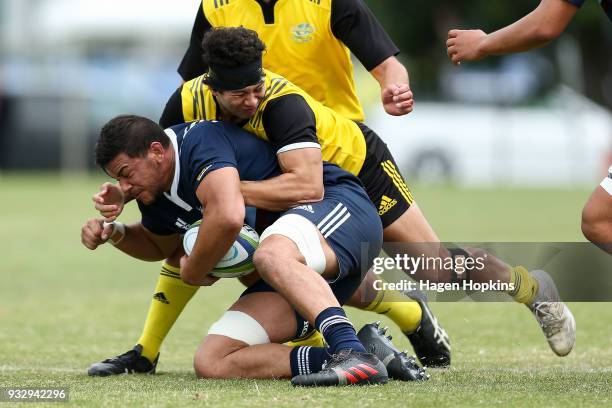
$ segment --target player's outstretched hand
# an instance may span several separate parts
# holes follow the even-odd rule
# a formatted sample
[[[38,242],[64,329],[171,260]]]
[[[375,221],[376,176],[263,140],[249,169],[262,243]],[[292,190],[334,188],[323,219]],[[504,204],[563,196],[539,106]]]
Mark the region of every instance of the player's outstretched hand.
[[[389,115],[397,116],[401,116],[412,112],[414,103],[413,94],[408,84],[394,84],[386,86],[382,91],[381,94],[382,103],[385,110]]]
[[[100,212],[105,221],[110,222],[114,221],[122,212],[124,204],[124,196],[123,192],[118,184],[114,184],[106,182],[100,187],[100,191],[93,196],[92,199],[94,201],[95,209]]]
[[[104,219],[101,218],[97,219],[93,219],[89,220],[83,225],[81,233],[81,241],[85,247],[94,251],[99,246],[105,243],[112,234],[114,228],[112,224],[104,224]]]
[[[447,53],[453,64],[458,65],[464,61],[474,61],[482,59],[486,56],[480,49],[481,43],[487,34],[481,30],[458,30],[454,29],[449,31],[446,46],[447,44]]]

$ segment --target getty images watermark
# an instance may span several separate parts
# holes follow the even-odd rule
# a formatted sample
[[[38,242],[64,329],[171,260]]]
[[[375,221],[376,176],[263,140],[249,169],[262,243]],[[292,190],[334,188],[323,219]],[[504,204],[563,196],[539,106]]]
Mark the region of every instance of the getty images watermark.
[[[372,284],[375,290],[419,291],[434,291],[440,293],[447,291],[485,292],[496,291],[512,292],[515,288],[514,283],[502,282],[498,280],[491,280],[483,282],[476,282],[466,278],[467,272],[481,271],[485,269],[486,254],[479,256],[432,257],[422,254],[416,257],[405,254],[398,254],[393,257],[378,257],[373,260],[372,272],[379,276],[388,271],[401,270],[413,276],[417,271],[454,271],[457,275],[457,280],[452,282],[437,282],[429,280],[416,281],[405,279],[393,282],[388,282],[382,279],[375,279]]]
[[[612,302],[612,256],[589,242],[485,242],[409,243],[385,242],[384,249],[389,256],[380,253],[380,247],[362,243],[362,274],[370,291],[364,291],[364,300],[372,301],[374,296],[384,290],[404,292],[421,291],[431,300],[452,302],[465,300],[498,302],[512,300],[511,294],[519,288],[521,275],[512,275],[512,271],[522,268],[530,273],[537,271],[550,277],[563,300],[570,302]],[[364,267],[373,259],[372,276],[367,277],[368,270]],[[509,282],[518,282],[514,286]]]

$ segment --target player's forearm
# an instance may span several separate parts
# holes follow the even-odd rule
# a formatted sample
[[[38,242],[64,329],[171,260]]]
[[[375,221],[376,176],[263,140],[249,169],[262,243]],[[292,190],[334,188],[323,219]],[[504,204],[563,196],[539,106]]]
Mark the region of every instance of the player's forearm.
[[[527,51],[544,45],[558,37],[570,22],[577,9],[576,7],[562,0],[543,0],[537,8],[523,18],[508,26],[487,35],[479,44],[480,52],[483,56],[504,54]]]
[[[162,249],[153,241],[150,238],[140,223],[128,225],[125,226],[125,236],[114,246],[121,251],[130,256],[145,261],[159,261],[165,259],[169,256],[169,251]],[[112,235],[110,236],[115,240],[118,240]]]
[[[553,39],[547,34],[542,32],[538,26],[530,26],[525,21],[520,20],[512,25],[491,33],[484,37],[479,47],[479,54],[484,56],[497,55],[528,51],[543,46]]]
[[[396,57],[393,56],[388,58],[369,72],[376,79],[382,89],[383,89],[390,85],[399,84],[405,84],[409,85],[409,76],[405,67],[398,61]]]
[[[316,202],[322,200],[324,193],[323,183],[320,177],[311,177],[301,176],[291,173],[285,173],[277,177],[262,181],[243,181],[241,184],[241,189],[246,205],[271,211],[283,211],[301,204],[311,202]]]

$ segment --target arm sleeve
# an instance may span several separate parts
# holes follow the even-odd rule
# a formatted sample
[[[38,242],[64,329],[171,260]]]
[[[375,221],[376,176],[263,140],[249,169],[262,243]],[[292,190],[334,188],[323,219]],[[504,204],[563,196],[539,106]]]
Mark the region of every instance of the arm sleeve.
[[[373,69],[386,59],[399,53],[399,50],[381,25],[362,0],[332,0],[331,15],[331,27],[333,35],[344,43],[368,71]]]
[[[202,49],[202,44],[204,33],[212,27],[206,18],[203,9],[203,5],[201,5],[196,16],[188,48],[177,70],[184,81],[187,81],[205,73],[207,67],[202,59],[203,50]]]
[[[280,97],[269,102],[264,111],[263,116],[263,125],[269,140],[275,149],[277,154],[291,150],[308,147],[320,147],[316,132],[316,120],[313,111],[302,96],[295,94],[288,94]]]
[[[165,129],[171,126],[177,125],[185,122],[183,114],[182,105],[181,93],[182,87],[179,87],[170,97],[159,120],[159,125]]]

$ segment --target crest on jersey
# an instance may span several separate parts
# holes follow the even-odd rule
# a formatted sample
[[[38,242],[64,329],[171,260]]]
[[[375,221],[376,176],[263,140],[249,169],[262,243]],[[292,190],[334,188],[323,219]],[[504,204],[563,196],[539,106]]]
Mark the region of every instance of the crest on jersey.
[[[315,31],[315,27],[308,23],[301,23],[291,28],[291,32],[293,40],[299,43],[305,43],[311,41],[313,37]]]

